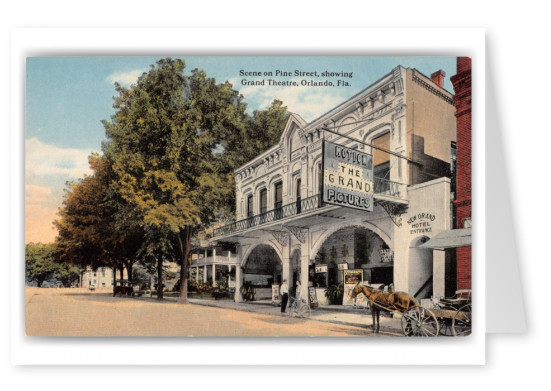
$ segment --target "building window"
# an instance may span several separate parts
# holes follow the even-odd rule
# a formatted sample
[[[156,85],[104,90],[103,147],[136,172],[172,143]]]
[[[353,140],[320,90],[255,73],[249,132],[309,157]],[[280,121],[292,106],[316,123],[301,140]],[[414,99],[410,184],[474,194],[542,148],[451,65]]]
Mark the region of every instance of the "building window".
[[[260,196],[260,213],[266,213],[267,211],[267,191],[265,188],[261,190],[259,194]]]
[[[101,270],[102,272],[102,277],[105,277],[105,269],[103,266]]]
[[[390,154],[384,151],[389,151],[390,147],[390,134],[388,132],[372,140],[371,144],[373,145],[373,153],[374,175],[375,177],[385,179],[390,179]]]
[[[254,213],[253,206],[253,196],[251,195],[250,194],[247,198],[247,217],[253,217]]]
[[[283,217],[282,214],[282,200],[283,202],[282,193],[282,182],[277,182],[274,186],[274,217],[275,219],[279,219]]]
[[[301,213],[301,180],[299,177],[296,182],[296,202],[297,214],[300,213]]]

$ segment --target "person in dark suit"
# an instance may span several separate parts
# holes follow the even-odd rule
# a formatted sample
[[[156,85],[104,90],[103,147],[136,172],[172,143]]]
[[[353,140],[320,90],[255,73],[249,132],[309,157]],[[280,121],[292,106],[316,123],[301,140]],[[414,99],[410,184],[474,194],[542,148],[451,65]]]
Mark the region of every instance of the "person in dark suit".
[[[285,313],[286,308],[288,300],[288,286],[286,280],[283,280],[283,282],[280,288],[280,292],[282,296],[281,309],[281,313]]]

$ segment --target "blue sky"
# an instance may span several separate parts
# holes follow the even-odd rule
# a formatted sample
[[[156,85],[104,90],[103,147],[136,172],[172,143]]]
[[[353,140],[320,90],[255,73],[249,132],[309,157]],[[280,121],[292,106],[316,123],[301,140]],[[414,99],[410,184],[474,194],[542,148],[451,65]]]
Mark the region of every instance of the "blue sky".
[[[27,59],[25,123],[26,175],[26,242],[53,241],[56,236],[52,223],[61,204],[65,182],[77,179],[88,173],[87,157],[93,152],[101,150],[101,142],[106,137],[100,120],[109,119],[113,112],[114,81],[128,86],[161,57],[35,57]],[[289,110],[300,115],[307,121],[313,120],[385,75],[398,65],[417,69],[429,77],[432,72],[442,69],[446,74],[444,88],[453,93],[449,77],[456,73],[456,57],[345,57],[339,56],[317,57],[248,57],[244,56],[226,57],[189,57],[182,57],[186,62],[186,75],[194,68],[201,68],[218,82],[230,81],[245,97],[249,112],[265,108],[276,98],[282,99]],[[346,81],[351,85],[344,87],[301,87],[243,86],[241,80],[257,81],[266,77],[240,76],[241,69],[247,72],[304,71],[317,71],[320,77],[272,77],[279,81],[298,80],[302,79],[320,81],[329,80],[336,84],[338,79]],[[323,71],[338,72],[352,72],[352,78],[326,78],[320,76]]]

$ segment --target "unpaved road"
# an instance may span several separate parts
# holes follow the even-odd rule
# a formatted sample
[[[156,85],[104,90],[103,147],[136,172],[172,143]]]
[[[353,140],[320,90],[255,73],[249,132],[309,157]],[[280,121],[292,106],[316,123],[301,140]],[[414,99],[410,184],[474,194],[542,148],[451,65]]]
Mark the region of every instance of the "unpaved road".
[[[169,302],[159,302],[138,298],[114,297],[108,292],[93,292],[83,289],[51,289],[26,287],[26,335],[31,336],[164,336],[205,336],[256,337],[263,336],[300,337],[375,336],[364,328],[292,318],[287,316],[261,314],[189,304],[185,305]]]

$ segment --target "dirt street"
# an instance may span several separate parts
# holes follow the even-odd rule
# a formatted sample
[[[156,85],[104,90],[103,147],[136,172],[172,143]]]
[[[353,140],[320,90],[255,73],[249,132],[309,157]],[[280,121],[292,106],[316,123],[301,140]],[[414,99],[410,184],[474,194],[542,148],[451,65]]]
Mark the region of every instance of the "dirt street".
[[[364,328],[293,318],[285,316],[261,314],[189,304],[183,305],[172,302],[159,302],[150,299],[138,298],[114,297],[107,291],[92,292],[85,289],[65,288],[58,289],[34,288],[26,287],[26,335],[31,336],[210,336],[234,336],[238,337],[277,336],[286,337],[295,336],[332,337],[371,336],[375,335]]]

